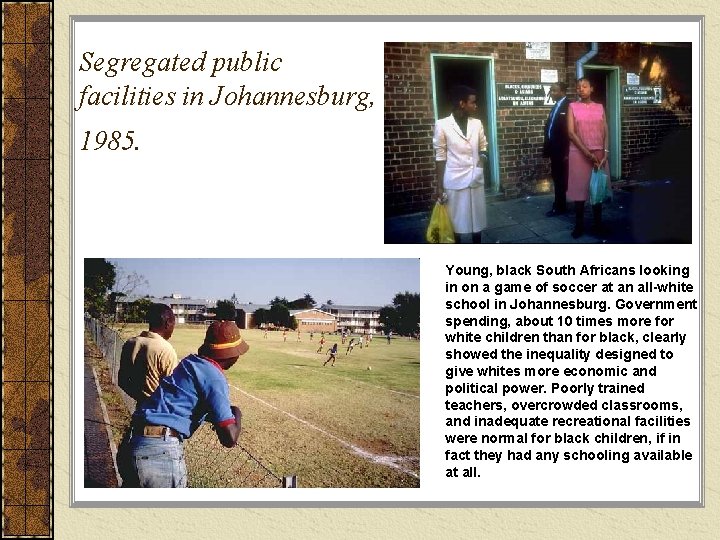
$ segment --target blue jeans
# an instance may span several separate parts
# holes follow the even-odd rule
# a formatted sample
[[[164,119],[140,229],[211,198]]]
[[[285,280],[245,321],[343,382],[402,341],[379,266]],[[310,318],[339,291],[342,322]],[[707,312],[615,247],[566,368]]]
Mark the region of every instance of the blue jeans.
[[[159,488],[182,488],[187,487],[187,471],[184,459],[183,442],[172,436],[158,437],[149,437],[134,435],[122,441],[117,455],[118,465],[123,481],[122,487]]]

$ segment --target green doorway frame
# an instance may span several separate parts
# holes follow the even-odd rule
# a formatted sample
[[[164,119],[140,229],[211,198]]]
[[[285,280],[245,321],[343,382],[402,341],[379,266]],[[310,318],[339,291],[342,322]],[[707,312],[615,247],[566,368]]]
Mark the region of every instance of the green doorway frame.
[[[606,102],[605,112],[607,121],[610,141],[609,150],[610,172],[612,178],[619,179],[621,176],[622,167],[621,160],[622,137],[621,122],[621,107],[620,66],[607,66],[601,65],[587,64],[583,66],[585,71],[605,72],[606,84],[606,94],[605,98]]]
[[[431,53],[430,58],[433,111],[435,121],[439,120],[438,113],[436,70],[435,64],[437,59],[459,59],[478,62],[485,84],[487,119],[487,126],[483,126],[488,139],[489,161],[491,184],[490,188],[493,194],[498,193],[500,189],[499,158],[497,139],[496,92],[494,74],[494,57],[488,56],[453,54]]]

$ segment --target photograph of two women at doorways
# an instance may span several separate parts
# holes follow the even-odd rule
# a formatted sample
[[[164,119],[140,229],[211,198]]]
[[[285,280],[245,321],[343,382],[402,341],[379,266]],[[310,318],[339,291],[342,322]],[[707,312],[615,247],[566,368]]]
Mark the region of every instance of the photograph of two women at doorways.
[[[385,94],[385,243],[692,243],[693,222],[692,205],[692,43],[567,42],[503,42],[461,43],[409,42],[384,44]]]

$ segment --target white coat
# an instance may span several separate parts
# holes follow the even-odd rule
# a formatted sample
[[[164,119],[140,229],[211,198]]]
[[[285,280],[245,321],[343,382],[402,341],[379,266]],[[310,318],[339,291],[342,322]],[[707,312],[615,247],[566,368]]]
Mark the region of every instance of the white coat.
[[[473,118],[468,118],[467,135],[463,134],[454,117],[451,115],[438,121],[436,125],[433,140],[436,161],[446,161],[443,186],[447,196],[447,208],[455,233],[462,234],[479,232],[487,227],[487,222],[484,189],[483,164],[479,163],[479,151],[487,151],[487,141],[481,121]]]
[[[433,144],[435,152],[435,161],[446,161],[443,183],[444,190],[458,190],[470,187],[478,187],[484,183],[482,164],[479,163],[479,152],[487,150],[488,144],[481,121],[474,118],[468,118],[467,129],[467,135],[463,135],[462,131],[452,115],[437,121],[433,138]]]

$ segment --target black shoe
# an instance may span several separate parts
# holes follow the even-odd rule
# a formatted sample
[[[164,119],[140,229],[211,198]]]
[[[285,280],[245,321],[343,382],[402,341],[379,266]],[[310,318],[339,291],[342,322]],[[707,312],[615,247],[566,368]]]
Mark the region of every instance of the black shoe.
[[[576,227],[571,233],[572,238],[576,239],[583,235],[584,234],[584,230]]]
[[[565,209],[557,210],[554,208],[547,212],[546,211],[546,216],[549,217],[554,217],[559,216],[565,214]]]

